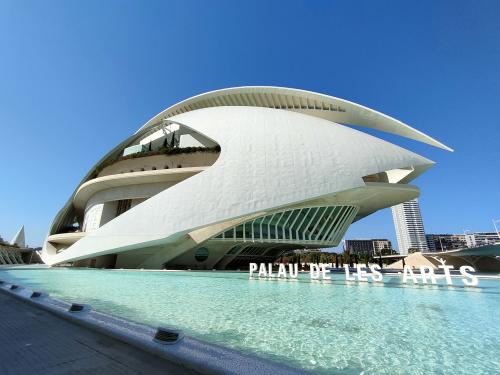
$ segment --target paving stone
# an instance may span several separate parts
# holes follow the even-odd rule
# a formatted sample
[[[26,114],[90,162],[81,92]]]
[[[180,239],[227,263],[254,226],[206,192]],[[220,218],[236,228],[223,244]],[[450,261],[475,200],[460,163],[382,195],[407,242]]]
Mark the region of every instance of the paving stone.
[[[0,375],[26,375],[35,374],[39,375],[94,374],[126,375],[131,374],[168,374],[193,375],[198,374],[109,337],[86,329],[4,294],[0,292]]]

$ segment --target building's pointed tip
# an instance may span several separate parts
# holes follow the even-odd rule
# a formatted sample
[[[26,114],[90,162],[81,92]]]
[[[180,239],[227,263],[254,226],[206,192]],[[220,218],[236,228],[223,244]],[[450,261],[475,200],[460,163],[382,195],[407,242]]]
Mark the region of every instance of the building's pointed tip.
[[[26,246],[25,239],[25,233],[24,226],[23,224],[14,237],[11,241],[12,246],[13,245],[16,245],[20,247],[24,247]]]

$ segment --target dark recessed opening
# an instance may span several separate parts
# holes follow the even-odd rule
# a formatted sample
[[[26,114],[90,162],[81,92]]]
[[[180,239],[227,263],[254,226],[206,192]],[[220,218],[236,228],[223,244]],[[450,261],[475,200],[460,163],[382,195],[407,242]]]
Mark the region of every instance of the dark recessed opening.
[[[69,311],[72,312],[80,312],[84,310],[85,309],[85,305],[81,304],[74,303],[70,306]]]
[[[180,338],[182,338],[180,331],[173,330],[165,328],[158,328],[156,333],[154,337],[154,340],[160,343],[168,344],[172,344],[177,342]]]

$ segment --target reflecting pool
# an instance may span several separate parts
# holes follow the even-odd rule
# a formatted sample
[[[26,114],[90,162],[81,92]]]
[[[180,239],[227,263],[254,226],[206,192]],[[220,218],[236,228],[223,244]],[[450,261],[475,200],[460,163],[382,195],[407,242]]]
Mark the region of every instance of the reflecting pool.
[[[311,281],[308,275],[300,275],[297,281],[248,279],[248,273],[212,272],[160,272],[55,268],[51,269],[0,270],[0,279],[50,293],[54,297],[73,302],[88,302],[93,308],[156,326],[167,325],[180,327],[189,335],[211,342],[234,348],[244,352],[325,374],[458,374],[500,374],[500,280],[481,280],[477,288],[463,287],[459,282],[456,287],[401,285],[397,277],[384,276],[385,284],[346,283],[341,275],[335,275],[332,282]]]

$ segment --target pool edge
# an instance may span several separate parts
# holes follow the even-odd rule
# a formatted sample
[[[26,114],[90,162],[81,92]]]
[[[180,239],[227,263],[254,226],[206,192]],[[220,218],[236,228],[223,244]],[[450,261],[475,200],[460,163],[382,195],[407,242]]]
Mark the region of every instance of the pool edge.
[[[0,286],[1,292],[77,325],[113,338],[146,352],[188,369],[204,374],[277,374],[309,374],[307,370],[294,367],[272,361],[268,359],[241,353],[236,350],[218,345],[205,342],[189,336],[184,337],[174,344],[168,345],[158,343],[153,340],[157,329],[148,325],[94,310],[88,306],[79,312],[70,312],[71,303],[51,297],[44,293],[37,297],[32,298],[33,290],[20,286],[11,290],[13,284],[4,282]]]

